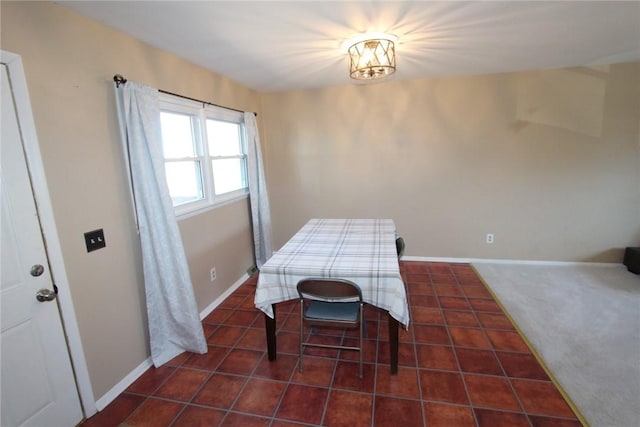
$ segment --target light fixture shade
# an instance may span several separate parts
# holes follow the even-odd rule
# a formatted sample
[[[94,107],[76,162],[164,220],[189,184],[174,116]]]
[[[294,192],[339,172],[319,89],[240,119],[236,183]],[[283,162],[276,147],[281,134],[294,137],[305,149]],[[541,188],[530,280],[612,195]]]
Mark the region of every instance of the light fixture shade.
[[[394,42],[387,39],[369,39],[353,44],[348,50],[350,58],[350,77],[359,80],[368,80],[380,78],[387,76],[395,72],[396,68]]]

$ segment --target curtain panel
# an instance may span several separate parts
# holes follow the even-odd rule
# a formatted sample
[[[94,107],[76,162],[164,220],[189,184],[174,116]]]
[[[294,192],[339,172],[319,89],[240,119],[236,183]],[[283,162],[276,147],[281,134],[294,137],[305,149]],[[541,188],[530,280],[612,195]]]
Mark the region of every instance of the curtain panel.
[[[260,142],[255,114],[251,112],[244,112],[244,119],[248,143],[247,152],[247,163],[251,211],[256,265],[259,270],[265,262],[272,256],[271,218],[267,188],[262,159]]]
[[[116,87],[118,113],[125,150],[142,251],[145,290],[150,338],[151,357],[155,366],[161,366],[185,350],[201,354],[207,352],[207,345],[197,307],[185,253],[166,182],[162,146],[158,90],[138,83],[129,81]]]

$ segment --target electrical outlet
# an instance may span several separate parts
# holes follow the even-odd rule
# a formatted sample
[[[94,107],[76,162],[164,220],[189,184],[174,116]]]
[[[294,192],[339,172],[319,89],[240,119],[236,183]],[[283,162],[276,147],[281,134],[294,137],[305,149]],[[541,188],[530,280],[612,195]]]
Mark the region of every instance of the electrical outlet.
[[[493,244],[494,242],[494,234],[489,233],[487,234],[486,235],[486,243],[489,244]]]
[[[211,282],[215,281],[216,277],[216,270],[214,266],[210,271],[210,280]]]

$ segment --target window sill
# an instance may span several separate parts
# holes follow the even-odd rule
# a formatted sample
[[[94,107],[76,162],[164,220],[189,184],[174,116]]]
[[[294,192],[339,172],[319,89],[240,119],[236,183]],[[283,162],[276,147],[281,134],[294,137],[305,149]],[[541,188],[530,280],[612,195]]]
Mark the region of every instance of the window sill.
[[[176,214],[177,221],[181,221],[216,209],[239,201],[245,199],[249,198],[249,192],[231,196],[223,198],[215,203],[211,204],[198,208],[189,211]]]

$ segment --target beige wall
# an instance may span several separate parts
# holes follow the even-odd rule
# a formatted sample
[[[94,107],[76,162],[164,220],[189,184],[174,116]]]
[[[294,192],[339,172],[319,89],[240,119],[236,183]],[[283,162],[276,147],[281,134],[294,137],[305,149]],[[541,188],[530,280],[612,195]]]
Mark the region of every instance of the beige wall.
[[[259,111],[259,95],[240,85],[73,13],[52,3],[14,2],[1,1],[1,49],[22,55],[41,150],[83,346],[96,399],[101,397],[149,356],[140,250],[135,228],[122,154],[114,98],[112,76],[118,72],[130,79],[170,91],[244,110]],[[199,310],[205,308],[245,273],[253,263],[251,236],[247,201],[243,200],[180,222]],[[90,253],[85,252],[83,233],[103,227],[107,248]],[[214,284],[209,281],[209,269],[215,265],[218,277]]]
[[[573,261],[621,261],[622,247],[640,244],[640,148],[638,144],[640,109],[640,63],[588,68],[395,82],[263,95],[267,170],[271,200],[275,247],[279,247],[311,217],[392,217],[406,241],[407,256]],[[495,244],[486,245],[485,234],[494,233]]]

